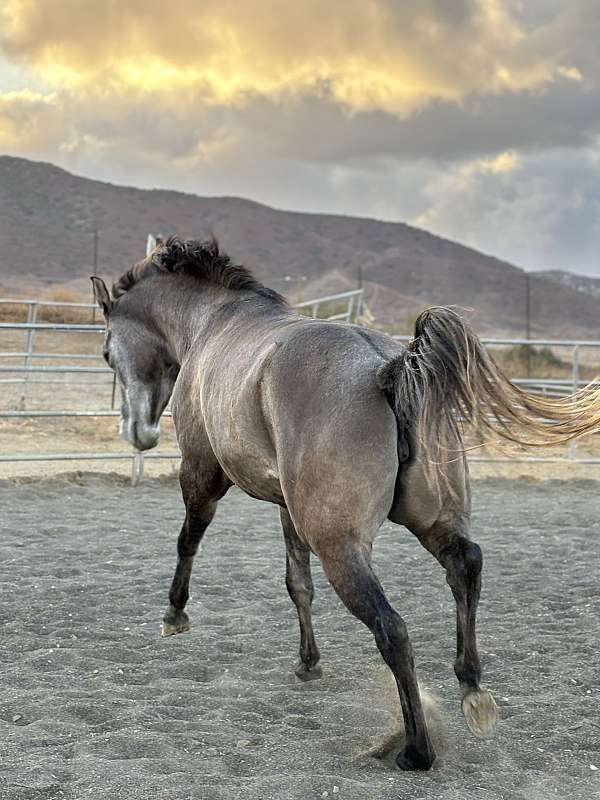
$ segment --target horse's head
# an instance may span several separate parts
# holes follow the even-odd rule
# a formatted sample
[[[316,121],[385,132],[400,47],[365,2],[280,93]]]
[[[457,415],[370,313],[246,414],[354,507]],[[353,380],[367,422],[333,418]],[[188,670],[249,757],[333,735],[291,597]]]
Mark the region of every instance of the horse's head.
[[[179,369],[168,350],[166,341],[141,313],[134,314],[127,304],[112,299],[103,280],[94,276],[92,280],[95,298],[103,313],[106,321],[106,332],[103,351],[104,358],[116,374],[122,394],[120,433],[139,450],[146,450],[157,446],[160,436],[160,418],[170,398]]]

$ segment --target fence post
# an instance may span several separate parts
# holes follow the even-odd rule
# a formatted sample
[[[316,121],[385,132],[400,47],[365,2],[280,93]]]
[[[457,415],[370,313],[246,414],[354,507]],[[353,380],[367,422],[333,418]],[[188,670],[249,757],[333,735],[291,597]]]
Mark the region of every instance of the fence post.
[[[360,294],[357,295],[357,302],[355,320],[358,324],[362,313],[363,291],[361,290]]]
[[[572,392],[575,393],[579,390],[579,346],[575,345],[573,349],[572,358]],[[574,460],[577,456],[577,440],[572,440],[569,445],[569,458]]]
[[[347,309],[347,314],[346,321],[351,324],[352,321],[352,316],[354,308],[355,296],[353,295],[348,298]]]
[[[116,385],[116,373],[113,373],[112,389],[111,398],[111,410],[114,410],[115,405]]]
[[[31,367],[33,353],[35,328],[29,328],[27,332],[26,341],[26,353],[24,363],[25,368]],[[33,325],[36,323],[38,306],[36,302],[32,302],[28,304],[27,324]],[[27,370],[24,375],[23,384],[23,389],[19,405],[20,410],[25,410],[27,390],[28,386],[30,373]]]
[[[25,333],[25,337],[24,346],[25,354],[23,364],[25,367],[27,364],[27,355],[29,340],[30,331],[28,329]],[[27,313],[26,323],[29,324],[31,323],[32,307],[33,303],[29,302],[28,301],[26,305]]]
[[[135,451],[133,455],[132,468],[132,473],[131,480],[132,486],[136,486],[143,477],[144,475],[144,457],[143,453],[139,451]]]

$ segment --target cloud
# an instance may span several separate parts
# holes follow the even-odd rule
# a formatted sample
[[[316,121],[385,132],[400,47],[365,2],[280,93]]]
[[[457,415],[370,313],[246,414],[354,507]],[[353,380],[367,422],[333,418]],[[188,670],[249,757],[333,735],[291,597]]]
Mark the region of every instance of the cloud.
[[[234,102],[248,92],[269,95],[309,90],[318,95],[321,88],[351,110],[379,109],[406,116],[436,99],[458,100],[471,93],[529,90],[578,76],[571,63],[560,58],[552,48],[529,49],[517,16],[508,4],[495,0],[412,0],[398,4],[389,0],[331,0],[327,4],[314,0],[292,5],[281,0],[207,0],[200,4],[192,0],[173,0],[168,5],[160,0],[134,0],[125,4],[98,3],[93,0],[63,0],[59,3],[34,0],[7,0],[3,6],[0,45],[6,57],[41,73],[56,86],[74,87],[101,80],[105,86],[146,90],[204,88],[207,98],[219,102]]]
[[[495,174],[513,171],[519,164],[519,155],[514,151],[504,151],[492,159],[481,159],[476,167],[483,172],[488,172]]]
[[[485,155],[511,149],[586,144],[600,124],[600,82],[594,85],[592,65],[598,58],[596,44],[585,39],[586,22],[594,30],[590,4],[585,0],[551,16],[541,13],[547,3],[510,0],[409,0],[400,4],[386,0],[333,0],[326,4],[313,0],[290,6],[280,0],[174,0],[166,6],[161,0],[132,0],[124,4],[76,0],[6,0],[0,11],[0,54],[13,65],[11,79],[15,81],[14,64],[31,76],[37,95],[46,87],[46,104],[63,123],[66,138],[109,146],[118,138],[124,145],[145,146],[166,156],[191,157],[195,150],[204,158],[219,138],[230,143],[244,138],[266,156],[336,162],[377,155],[407,158],[460,159],[475,153]],[[10,96],[3,103],[27,119],[23,148],[45,117],[31,101]],[[579,46],[571,49],[560,43],[561,25],[569,30]],[[13,136],[0,127],[0,147]]]
[[[27,151],[38,148],[45,151],[60,143],[63,133],[61,121],[52,113],[55,99],[53,95],[48,95],[26,89],[6,92],[0,95],[0,144],[9,149],[18,150],[25,145]]]
[[[597,157],[600,132],[600,21],[596,1],[522,0],[330,0],[291,4],[278,0],[170,0],[130,0],[126,3],[79,0],[5,0],[0,9],[0,151],[46,159],[92,177],[147,186],[167,186],[201,193],[246,195],[277,206],[410,220],[530,267],[561,264],[598,272]]]
[[[600,195],[598,191],[598,170],[600,166],[600,142],[597,147],[578,151],[559,149],[518,159],[509,170],[488,168],[486,162],[478,161],[456,165],[441,175],[430,177],[423,189],[422,199],[426,210],[414,219],[415,223],[528,268],[539,269],[570,269],[574,271],[599,273],[600,231]]]

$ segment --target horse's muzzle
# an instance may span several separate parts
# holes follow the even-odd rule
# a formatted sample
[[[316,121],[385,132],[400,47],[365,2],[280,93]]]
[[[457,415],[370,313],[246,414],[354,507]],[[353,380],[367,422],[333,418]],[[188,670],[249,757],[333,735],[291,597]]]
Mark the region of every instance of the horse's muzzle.
[[[132,443],[138,450],[143,451],[148,450],[154,447],[159,443],[160,437],[160,424],[152,425],[138,421],[134,421],[131,427],[133,435],[131,439]]]
[[[160,424],[151,424],[128,418],[121,418],[120,427],[120,432],[121,436],[132,444],[138,451],[145,451],[156,447],[160,439]]]

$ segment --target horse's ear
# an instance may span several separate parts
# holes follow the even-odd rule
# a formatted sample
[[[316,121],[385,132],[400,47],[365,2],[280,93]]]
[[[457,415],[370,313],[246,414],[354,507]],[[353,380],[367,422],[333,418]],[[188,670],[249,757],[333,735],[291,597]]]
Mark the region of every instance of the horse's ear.
[[[152,234],[148,234],[147,238],[146,247],[146,256],[148,257],[153,251],[159,242],[157,238]]]
[[[93,288],[94,297],[106,318],[108,318],[113,306],[113,302],[111,298],[105,283],[100,277],[95,276],[91,276]]]
[[[165,241],[161,240],[152,254],[151,260],[154,265],[159,271],[171,273],[177,272],[185,256],[184,243],[175,236],[171,236]]]

